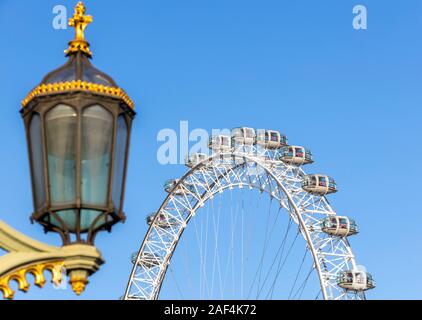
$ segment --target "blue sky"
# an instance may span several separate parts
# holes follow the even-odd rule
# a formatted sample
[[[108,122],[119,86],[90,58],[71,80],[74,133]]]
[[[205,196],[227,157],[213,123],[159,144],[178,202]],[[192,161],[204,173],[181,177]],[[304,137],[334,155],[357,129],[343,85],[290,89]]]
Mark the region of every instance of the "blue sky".
[[[93,64],[112,76],[129,94],[136,104],[138,113],[133,129],[125,208],[128,218],[127,223],[116,226],[111,234],[100,234],[96,242],[107,262],[95,275],[82,298],[115,299],[122,294],[131,268],[129,257],[140,243],[146,230],[145,214],[157,209],[165,195],[161,185],[168,178],[180,176],[186,169],[181,165],[161,166],[157,160],[157,133],[164,128],[178,129],[180,120],[188,120],[190,128],[229,128],[239,126],[278,129],[287,134],[291,143],[305,145],[313,151],[317,162],[306,171],[324,172],[336,178],[341,191],[329,198],[336,210],[350,213],[360,225],[361,233],[350,241],[359,263],[365,265],[377,281],[377,288],[367,295],[374,299],[421,299],[422,243],[419,182],[422,178],[419,168],[422,112],[422,4],[419,0],[396,1],[336,1],[225,0],[95,1],[87,0],[88,13],[95,17],[86,34],[94,54]],[[63,51],[73,36],[73,30],[54,30],[52,8],[58,4],[67,5],[70,14],[75,1],[24,1],[0,0],[0,28],[2,32],[2,46],[0,52],[0,89],[2,100],[0,124],[0,175],[2,179],[0,219],[39,240],[59,244],[58,236],[52,234],[44,235],[40,226],[29,224],[32,203],[24,128],[19,114],[20,102],[45,74],[65,62]],[[57,291],[48,286],[42,290],[33,287],[27,295],[17,294],[17,298],[64,299],[76,297],[69,291]],[[362,3],[368,8],[368,30],[362,31],[352,29],[352,7]]]

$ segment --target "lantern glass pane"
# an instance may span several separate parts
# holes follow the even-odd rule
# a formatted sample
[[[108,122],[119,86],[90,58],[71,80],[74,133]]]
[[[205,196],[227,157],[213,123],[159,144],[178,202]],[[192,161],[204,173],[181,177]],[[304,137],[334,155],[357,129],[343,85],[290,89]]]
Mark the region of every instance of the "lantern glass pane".
[[[114,160],[114,167],[113,186],[112,199],[116,210],[120,210],[121,202],[123,187],[123,179],[125,171],[126,154],[128,133],[127,128],[127,124],[124,115],[118,116],[117,125],[117,132],[115,149]]]
[[[31,120],[30,127],[31,152],[32,166],[32,177],[35,189],[34,191],[35,197],[35,205],[38,210],[45,205],[46,198],[45,193],[44,166],[44,157],[42,149],[43,145],[42,143],[41,120],[40,116],[38,114],[34,114]]]
[[[109,181],[110,162],[113,133],[113,115],[100,105],[95,105],[84,109],[82,116],[82,132],[81,177],[82,205],[107,206],[107,201]]]
[[[70,233],[71,232],[76,232],[76,225],[77,211],[75,210],[63,210],[55,212],[60,219],[66,226]],[[54,215],[51,215],[50,221],[52,225],[59,227],[61,229],[63,228],[62,224],[59,221]]]
[[[97,225],[98,223],[96,220],[98,216],[102,214],[102,212],[100,211],[83,209],[81,211],[81,221],[80,219],[81,232],[87,232],[90,227],[94,227],[94,221],[95,221]],[[98,221],[104,223],[104,219],[100,218],[99,217]]]
[[[68,106],[62,104],[55,107],[48,112],[45,119],[46,123],[47,152],[48,154],[48,168],[50,188],[50,196],[52,206],[57,206],[73,204],[76,198],[76,147],[77,125],[77,115],[74,109]]]

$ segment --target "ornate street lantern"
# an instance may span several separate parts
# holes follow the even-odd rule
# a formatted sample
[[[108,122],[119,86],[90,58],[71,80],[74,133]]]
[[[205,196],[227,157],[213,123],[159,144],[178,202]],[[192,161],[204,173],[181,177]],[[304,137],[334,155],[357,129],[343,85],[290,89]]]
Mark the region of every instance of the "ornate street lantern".
[[[34,205],[34,210],[31,219],[43,225],[46,231],[52,231],[60,234],[65,245],[77,243],[93,244],[95,236],[99,231],[106,230],[110,231],[114,224],[125,219],[123,208],[124,189],[131,127],[132,121],[135,115],[133,103],[124,91],[118,87],[112,78],[94,67],[90,62],[92,55],[88,43],[84,37],[84,31],[88,24],[92,22],[92,17],[85,14],[85,7],[80,1],[75,8],[74,16],[69,20],[69,25],[75,28],[76,36],[69,44],[69,48],[65,51],[68,61],[61,67],[47,74],[41,82],[22,102],[22,114],[26,130],[29,151]]]

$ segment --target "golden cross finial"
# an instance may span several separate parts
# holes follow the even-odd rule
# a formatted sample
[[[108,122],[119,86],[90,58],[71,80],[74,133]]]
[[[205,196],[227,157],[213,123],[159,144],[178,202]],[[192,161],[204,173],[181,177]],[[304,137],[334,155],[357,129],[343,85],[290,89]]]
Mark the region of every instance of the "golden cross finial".
[[[70,26],[75,28],[75,39],[69,43],[69,48],[64,52],[68,55],[73,52],[82,51],[90,57],[93,56],[89,48],[89,43],[85,40],[84,33],[86,28],[93,20],[92,16],[85,14],[86,9],[84,3],[81,1],[76,4],[74,11],[74,14],[72,18],[70,18],[68,24]]]
[[[78,3],[75,8],[74,15],[73,17],[69,19],[69,26],[73,27],[75,28],[76,36],[75,40],[81,41],[85,41],[84,36],[84,31],[88,25],[89,24],[93,21],[92,16],[86,15],[85,14],[86,9],[83,3],[84,2],[78,2]]]

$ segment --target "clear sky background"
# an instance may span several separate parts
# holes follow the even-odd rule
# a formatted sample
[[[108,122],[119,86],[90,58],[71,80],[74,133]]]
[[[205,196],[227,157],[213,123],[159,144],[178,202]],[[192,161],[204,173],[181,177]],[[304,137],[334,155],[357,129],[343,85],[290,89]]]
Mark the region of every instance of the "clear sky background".
[[[393,1],[305,0],[290,1],[272,0],[167,0],[87,1],[88,13],[95,17],[86,34],[94,54],[93,63],[115,79],[136,102],[138,114],[133,129],[125,208],[128,222],[116,226],[111,234],[101,234],[96,242],[107,262],[93,278],[82,298],[115,299],[122,295],[131,267],[129,256],[139,246],[146,230],[145,215],[157,209],[165,195],[162,186],[165,179],[180,176],[187,169],[182,165],[161,166],[157,160],[157,133],[164,128],[178,129],[180,120],[188,120],[190,128],[229,128],[239,126],[278,129],[287,134],[291,143],[307,145],[313,152],[317,162],[306,171],[323,172],[336,178],[341,191],[329,198],[337,212],[346,212],[358,221],[361,233],[350,241],[359,264],[365,265],[377,280],[377,288],[367,295],[372,299],[422,299],[422,217],[419,204],[421,197],[420,181],[422,99],[422,2],[418,0]],[[52,8],[59,4],[66,5],[71,15],[76,1],[42,0],[0,0],[0,86],[2,115],[0,119],[0,195],[1,199],[0,218],[19,230],[43,241],[59,244],[58,235],[44,235],[40,226],[29,224],[32,204],[26,144],[23,123],[19,114],[20,102],[45,74],[66,62],[62,53],[73,36],[73,30],[54,30]],[[32,286],[27,296],[19,292],[16,298],[53,299],[76,298],[71,291],[57,291],[48,286],[42,290]],[[360,31],[352,29],[352,7],[362,3],[368,8],[368,30]]]

